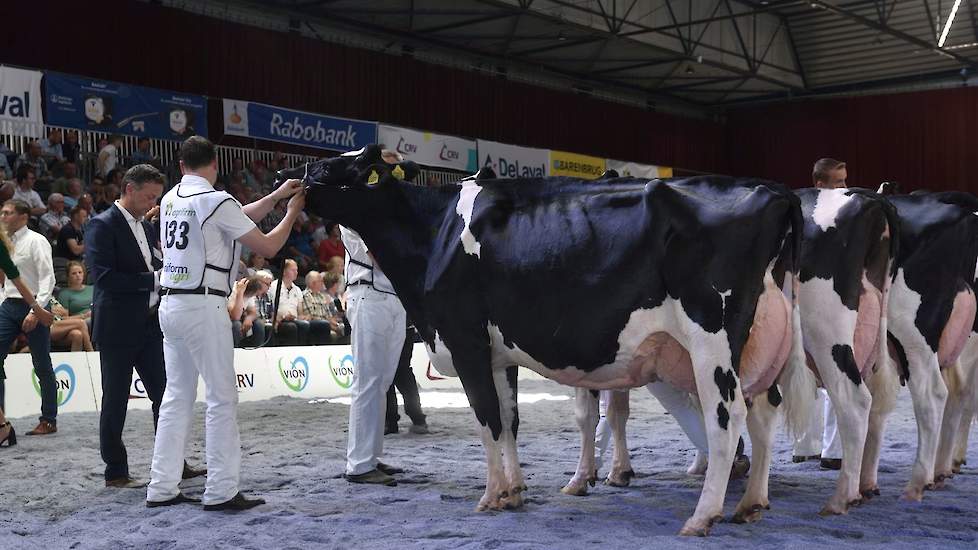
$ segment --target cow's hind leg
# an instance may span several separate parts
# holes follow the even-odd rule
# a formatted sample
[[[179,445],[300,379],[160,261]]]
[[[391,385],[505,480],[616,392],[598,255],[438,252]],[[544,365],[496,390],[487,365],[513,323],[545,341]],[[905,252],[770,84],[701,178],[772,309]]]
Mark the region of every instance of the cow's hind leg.
[[[705,536],[714,522],[722,517],[724,499],[729,479],[731,465],[746,416],[746,406],[738,377],[732,367],[730,349],[725,337],[700,333],[695,335],[689,345],[697,391],[702,407],[708,440],[709,459],[702,492],[693,516],[686,522],[679,535]]]
[[[922,340],[917,346],[903,345],[907,355],[909,376],[908,385],[911,393],[918,430],[918,449],[910,480],[903,495],[906,500],[918,501],[922,499],[924,489],[933,486],[936,456],[941,423],[947,395],[947,389],[939,368],[937,356]]]
[[[733,518],[734,523],[743,523],[757,521],[761,516],[761,509],[769,509],[768,486],[773,437],[777,425],[778,409],[782,400],[779,388],[775,384],[766,393],[755,397],[747,414],[747,424],[752,447],[753,472],[748,481],[746,491],[735,511]]]
[[[965,464],[970,431],[972,423],[978,411],[978,335],[972,332],[960,356],[960,360],[964,377],[964,391],[961,416],[958,423],[952,459],[952,473],[959,473],[961,468]]]
[[[942,484],[944,480],[953,476],[952,464],[955,441],[958,434],[961,419],[968,390],[965,385],[965,381],[961,361],[957,360],[941,371],[948,393],[943,416],[935,467],[935,484]]]
[[[631,478],[635,475],[631,465],[626,436],[626,425],[630,412],[629,402],[630,398],[630,391],[612,391],[607,414],[608,421],[611,427],[614,440],[612,467],[605,481],[609,485],[617,487],[624,487],[629,485]]]
[[[494,382],[499,396],[501,421],[503,428],[501,440],[503,463],[506,479],[506,487],[502,502],[504,508],[520,508],[523,504],[523,493],[526,488],[517,450],[517,437],[519,424],[517,384],[518,367],[512,366],[502,370],[494,371]]]
[[[582,388],[575,388],[575,417],[581,437],[581,448],[578,466],[574,475],[567,485],[561,489],[561,493],[577,496],[583,496],[587,494],[588,484],[594,485],[595,459],[595,434],[599,413],[598,392]]]
[[[866,380],[866,384],[872,396],[868,428],[861,467],[859,491],[864,501],[880,494],[878,483],[878,467],[886,420],[895,407],[897,396],[900,388],[897,367],[893,360],[887,359],[885,364],[879,366],[873,374]]]

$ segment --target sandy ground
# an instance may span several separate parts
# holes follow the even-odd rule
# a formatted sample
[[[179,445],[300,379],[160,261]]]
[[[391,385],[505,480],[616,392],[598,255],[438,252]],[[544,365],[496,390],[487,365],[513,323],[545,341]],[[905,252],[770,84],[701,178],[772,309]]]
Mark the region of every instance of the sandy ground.
[[[796,548],[842,546],[893,548],[950,547],[974,548],[978,542],[978,484],[973,468],[954,478],[946,489],[927,493],[923,504],[906,504],[896,499],[908,477],[915,448],[916,433],[907,391],[889,424],[881,470],[882,496],[842,517],[822,518],[816,514],[833,490],[836,472],[820,471],[815,463],[791,464],[789,443],[783,434],[778,437],[770,486],[772,508],[757,525],[719,523],[707,539],[687,539],[674,536],[695,507],[703,479],[684,474],[692,449],[675,423],[643,389],[632,392],[629,446],[638,476],[627,489],[599,485],[586,497],[571,497],[558,493],[575,466],[578,448],[572,401],[542,401],[521,405],[520,449],[529,488],[527,505],[520,512],[474,513],[484,487],[484,455],[468,408],[428,408],[432,435],[400,434],[386,437],[386,462],[407,468],[396,488],[351,485],[342,479],[348,409],[345,405],[279,398],[239,406],[243,448],[242,489],[265,497],[269,504],[244,513],[209,513],[188,505],[151,510],[144,507],[145,491],[106,489],[102,483],[95,413],[64,414],[59,420],[59,434],[41,438],[22,437],[18,447],[0,449],[0,549],[41,548],[251,548],[265,550],[275,548],[582,548],[602,544],[610,548],[686,547]],[[152,444],[151,415],[144,411],[130,411],[126,435],[133,475],[147,478]],[[521,384],[522,392],[572,396],[572,389],[536,381]],[[744,488],[744,481],[732,482],[725,510],[728,519]],[[199,479],[184,483],[188,494],[200,495],[204,483]],[[14,423],[21,432],[31,428],[35,419],[21,419]],[[195,440],[201,442],[202,412],[199,408]],[[199,465],[202,456],[199,442],[190,461]]]

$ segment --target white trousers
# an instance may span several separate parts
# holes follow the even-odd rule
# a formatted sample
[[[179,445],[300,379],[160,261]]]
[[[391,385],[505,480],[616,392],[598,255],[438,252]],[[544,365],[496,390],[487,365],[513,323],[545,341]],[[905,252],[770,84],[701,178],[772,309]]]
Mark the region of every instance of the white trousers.
[[[797,456],[812,456],[819,455],[823,458],[832,459],[842,459],[842,448],[841,439],[838,434],[837,422],[833,407],[825,389],[818,389],[808,427],[803,433],[797,434],[794,443],[793,454]]]
[[[648,384],[646,388],[660,403],[667,412],[673,416],[681,428],[699,452],[705,456],[708,454],[708,441],[702,413],[695,397],[684,391],[677,389],[674,385],[659,381]]]
[[[607,418],[607,412],[613,390],[601,390],[599,393],[599,421],[596,428],[595,446],[596,450],[595,469],[599,471],[602,467],[604,458],[610,446],[612,433]]]
[[[197,390],[198,376],[204,379],[207,411],[205,418],[207,476],[203,504],[217,504],[230,500],[238,493],[241,448],[237,420],[238,396],[233,361],[233,345],[226,299],[213,295],[173,295],[162,297],[159,314],[162,332],[167,383],[160,409],[147,501],[161,501],[175,497],[179,490]]]
[[[362,474],[374,470],[383,451],[383,437],[386,408],[386,393],[394,379],[403,345],[406,328],[406,314],[398,298],[394,295],[379,292],[367,286],[358,285],[349,288],[347,297],[348,303],[348,315],[352,330],[351,345],[355,366],[351,391],[346,473],[350,475]]]

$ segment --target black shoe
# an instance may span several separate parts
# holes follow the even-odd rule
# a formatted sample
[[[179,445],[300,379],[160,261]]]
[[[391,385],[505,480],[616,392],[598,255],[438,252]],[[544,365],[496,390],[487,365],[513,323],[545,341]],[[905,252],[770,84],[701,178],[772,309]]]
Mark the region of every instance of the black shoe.
[[[255,498],[251,499],[247,498],[239,491],[232,499],[218,504],[204,505],[204,511],[241,511],[250,509],[260,505],[265,504],[265,500],[261,498]]]
[[[189,464],[185,462],[183,468],[182,479],[185,480],[207,475],[207,469],[196,469],[192,468]]]
[[[390,486],[396,486],[397,482],[394,478],[378,469],[375,469],[361,474],[344,474],[344,478],[349,482],[363,484],[376,484]]]
[[[394,467],[378,461],[376,468],[378,470],[385,474],[390,475],[399,474],[404,472],[403,468]]]
[[[841,459],[834,459],[822,458],[820,461],[820,468],[828,470],[840,470],[842,461]]]
[[[802,463],[808,461],[820,460],[822,456],[818,455],[812,455],[808,456],[802,455],[793,455],[792,460],[793,463]]]
[[[162,507],[175,505],[183,503],[198,504],[202,501],[199,499],[188,497],[179,492],[177,496],[165,501],[146,501],[146,507],[149,508]]]
[[[399,428],[397,424],[386,424],[385,427],[384,435],[395,434],[399,433]]]

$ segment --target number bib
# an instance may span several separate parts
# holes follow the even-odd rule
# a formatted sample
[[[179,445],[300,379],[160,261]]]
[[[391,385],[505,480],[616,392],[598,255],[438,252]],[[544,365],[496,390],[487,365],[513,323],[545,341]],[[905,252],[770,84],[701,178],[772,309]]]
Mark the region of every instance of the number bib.
[[[191,186],[178,184],[164,196],[161,205],[160,237],[163,255],[163,265],[161,279],[161,286],[166,288],[181,289],[196,289],[203,284],[205,270],[212,269],[226,273],[230,266],[212,266],[207,263],[207,253],[202,226],[218,207],[226,201],[234,199],[226,193],[213,190],[202,190],[200,186]]]

